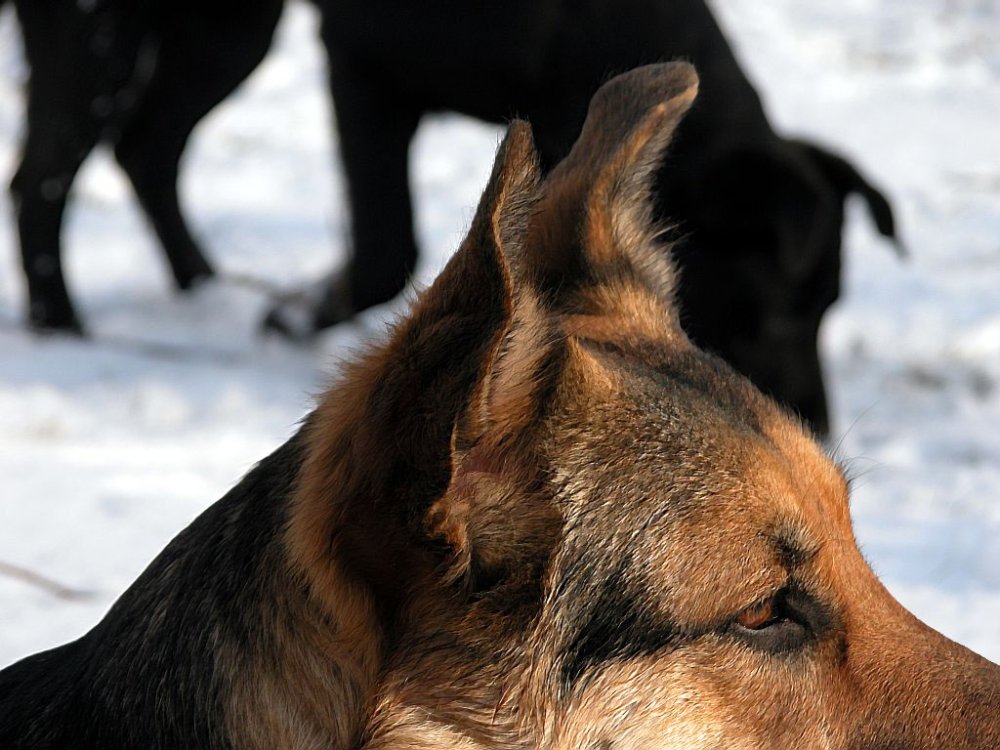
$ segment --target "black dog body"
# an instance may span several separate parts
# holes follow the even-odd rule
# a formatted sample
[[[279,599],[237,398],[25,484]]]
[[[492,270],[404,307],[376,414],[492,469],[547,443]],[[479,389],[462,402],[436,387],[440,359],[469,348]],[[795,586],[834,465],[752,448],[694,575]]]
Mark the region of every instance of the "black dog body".
[[[685,238],[677,252],[683,275],[680,293],[684,325],[695,342],[722,355],[763,389],[793,407],[823,434],[828,428],[827,405],[817,349],[817,332],[822,315],[839,294],[840,238],[845,196],[858,191],[867,201],[881,233],[893,237],[892,213],[886,200],[845,161],[814,145],[783,139],[770,126],[761,102],[703,0],[524,0],[471,7],[446,0],[412,4],[399,0],[347,0],[325,3],[323,35],[331,62],[331,82],[351,203],[353,252],[346,279],[336,279],[316,314],[316,327],[328,326],[399,293],[415,266],[418,251],[413,231],[407,168],[407,148],[423,114],[447,109],[497,123],[519,115],[532,121],[544,168],[565,156],[584,118],[589,97],[610,75],[646,63],[677,58],[693,61],[702,81],[700,98],[681,127],[659,179],[659,215]]]
[[[213,273],[180,213],[176,186],[180,159],[191,131],[203,117],[249,75],[266,53],[283,4],[281,0],[180,0],[14,0],[30,67],[26,136],[21,161],[12,182],[24,270],[28,283],[30,323],[40,329],[83,330],[69,297],[62,272],[60,230],[68,191],[81,164],[99,142],[111,144],[161,242],[178,286],[184,288]]]
[[[399,0],[323,2],[323,27],[352,211],[353,255],[346,277],[334,282],[315,314],[316,327],[328,326],[400,292],[414,267],[418,252],[413,231],[407,164],[408,145],[424,113],[449,109],[499,123],[520,115],[533,120],[543,166],[553,166],[569,149],[594,90],[612,74],[652,61],[681,58],[694,62],[702,77],[701,98],[680,130],[659,181],[659,213],[686,240],[680,245],[682,317],[695,342],[719,353],[768,392],[796,408],[822,433],[827,427],[826,403],[815,338],[823,313],[838,294],[843,201],[849,193],[858,192],[867,200],[882,234],[893,235],[891,210],[883,197],[845,161],[815,146],[782,139],[771,130],[759,97],[741,69],[704,0],[546,0],[464,5],[448,0],[414,3]],[[31,67],[27,135],[23,157],[12,184],[29,295],[29,319],[35,327],[81,331],[62,273],[60,230],[67,192],[80,165],[97,142],[111,143],[160,239],[179,287],[185,288],[213,272],[182,218],[176,188],[179,159],[194,125],[248,75],[265,54],[282,7],[281,0],[173,2],[162,0],[15,0]]]

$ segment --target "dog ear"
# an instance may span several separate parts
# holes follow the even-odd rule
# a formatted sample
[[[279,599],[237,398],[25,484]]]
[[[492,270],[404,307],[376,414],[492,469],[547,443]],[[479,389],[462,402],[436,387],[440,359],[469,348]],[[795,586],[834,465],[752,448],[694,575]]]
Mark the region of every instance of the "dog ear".
[[[556,344],[555,322],[533,287],[523,277],[524,246],[505,245],[511,252],[504,256],[506,276],[505,317],[489,343],[466,403],[454,421],[450,444],[450,479],[447,489],[425,514],[425,533],[447,549],[446,582],[459,582],[467,594],[483,593],[513,574],[530,577],[534,564],[543,557],[546,543],[550,543],[558,520],[552,508],[544,502],[535,502],[530,493],[538,478],[532,475],[537,463],[531,453],[532,428],[544,410],[544,402],[558,376],[561,349]],[[505,221],[502,208],[495,218],[500,225]]]
[[[523,263],[529,276],[548,298],[567,298],[578,289],[628,275],[654,292],[670,306],[675,275],[665,252],[655,241],[661,232],[653,218],[653,207],[650,197],[656,173],[672,135],[697,94],[698,79],[693,67],[683,61],[639,67],[608,81],[593,96],[581,134],[566,158],[556,166],[543,184],[538,213],[528,237]]]
[[[532,456],[531,428],[542,412],[566,349],[557,345],[552,307],[570,303],[577,312],[588,290],[601,289],[588,297],[605,315],[618,304],[630,306],[623,317],[661,327],[675,315],[668,304],[673,271],[660,248],[656,248],[649,196],[656,169],[673,131],[696,94],[697,79],[691,66],[681,63],[643,67],[613,79],[596,93],[580,137],[569,154],[546,179],[525,242],[510,255],[511,305],[505,326],[490,350],[465,409],[458,417],[452,437],[451,474],[448,489],[427,513],[427,532],[450,550],[450,578],[463,582],[468,592],[481,592],[514,575],[526,575],[551,543],[559,522],[554,507],[531,494],[540,479],[530,473],[538,463]],[[650,315],[634,314],[636,306],[655,298],[657,309]]]
[[[842,198],[832,192],[819,171],[785,141],[763,147],[740,148],[721,153],[710,165],[694,191],[697,197],[692,206],[694,221],[704,237],[713,237],[716,241],[702,251],[723,255],[736,254],[751,257],[758,251],[776,265],[778,270],[789,279],[803,279],[820,263],[825,253],[839,248]]]
[[[848,195],[856,192],[864,197],[879,231],[894,242],[901,255],[905,253],[896,239],[892,210],[884,196],[869,183],[845,160],[809,143],[793,140],[781,140],[764,147],[736,149],[720,155],[708,169],[695,192],[698,199],[691,205],[696,224],[721,239],[711,251],[752,253],[755,246],[774,258],[780,270],[791,279],[803,279],[822,263],[826,254],[839,252],[843,218],[843,203]]]
[[[522,121],[514,121],[499,148],[492,173],[465,239],[442,273],[416,303],[413,310],[391,338],[382,358],[385,363],[377,379],[379,396],[373,401],[393,405],[399,411],[384,419],[398,435],[402,426],[413,422],[412,450],[419,455],[430,442],[434,451],[448,450],[452,428],[460,411],[481,391],[485,363],[493,362],[513,323],[518,294],[511,264],[521,248],[536,199],[539,173],[530,126]],[[427,414],[433,414],[434,432],[428,433]],[[414,455],[416,467],[433,464]],[[420,422],[411,420],[415,411]]]
[[[901,257],[906,256],[906,249],[896,233],[894,215],[890,204],[884,195],[876,188],[847,160],[812,143],[797,140],[796,143],[813,161],[828,180],[838,191],[842,200],[852,193],[856,193],[864,199],[871,217],[881,235],[892,241],[897,253]]]
[[[456,253],[429,289],[422,295],[390,345],[390,355],[401,356],[407,337],[426,331],[442,320],[457,317],[479,320],[485,315],[491,319],[490,331],[502,325],[510,315],[513,291],[510,260],[524,243],[524,237],[538,194],[539,173],[538,160],[530,127],[527,122],[514,120],[510,125],[507,134],[499,147],[492,172],[468,232]]]
[[[537,425],[557,379],[563,351],[557,344],[555,323],[532,290],[515,283],[510,316],[490,350],[466,405],[455,421],[451,441],[451,470],[448,488],[427,513],[426,526],[429,536],[444,543],[449,550],[448,579],[461,580],[469,593],[481,592],[508,578],[512,570],[526,575],[544,554],[546,539],[550,542],[558,519],[550,505],[532,496],[532,488],[539,484],[537,457],[533,453],[533,427]]]
[[[309,419],[305,429],[306,453],[289,525],[290,547],[299,567],[312,577],[319,591],[332,590],[328,572],[337,566],[371,589],[379,606],[391,613],[412,584],[436,564],[426,545],[414,542],[424,537],[423,513],[448,487],[451,463],[451,440],[456,419],[474,397],[485,362],[493,359],[513,315],[514,289],[509,257],[522,242],[537,194],[539,170],[529,125],[515,121],[499,149],[494,168],[465,240],[431,287],[420,296],[412,310],[385,341],[349,368]]]

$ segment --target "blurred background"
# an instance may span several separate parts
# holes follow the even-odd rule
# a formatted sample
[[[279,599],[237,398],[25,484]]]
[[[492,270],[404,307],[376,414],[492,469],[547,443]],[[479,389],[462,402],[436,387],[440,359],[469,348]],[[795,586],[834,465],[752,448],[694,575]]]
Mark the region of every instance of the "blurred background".
[[[772,0],[709,2],[780,131],[833,145],[861,166],[891,199],[910,259],[900,262],[852,204],[844,244],[844,294],[824,322],[821,341],[833,408],[832,447],[854,476],[853,506],[860,546],[895,596],[934,628],[1000,662],[1000,5],[991,0]],[[258,336],[258,325],[271,300],[263,290],[222,280],[176,296],[159,249],[117,165],[102,151],[89,160],[76,184],[64,231],[66,276],[94,341],[34,336],[22,329],[24,293],[10,201],[0,199],[0,665],[83,634],[171,538],[292,432],[344,358],[406,306],[405,300],[375,309],[303,346]],[[346,210],[315,10],[299,0],[290,0],[270,54],[247,83],[202,122],[187,152],[181,188],[186,215],[221,270],[289,290],[314,280],[344,258]],[[430,282],[460,240],[488,174],[501,129],[455,116],[426,119],[410,151],[421,257],[417,284]],[[0,13],[0,174],[5,185],[15,168],[23,115],[22,88],[27,72],[12,11]],[[86,595],[66,598],[3,571],[3,564],[38,573]]]

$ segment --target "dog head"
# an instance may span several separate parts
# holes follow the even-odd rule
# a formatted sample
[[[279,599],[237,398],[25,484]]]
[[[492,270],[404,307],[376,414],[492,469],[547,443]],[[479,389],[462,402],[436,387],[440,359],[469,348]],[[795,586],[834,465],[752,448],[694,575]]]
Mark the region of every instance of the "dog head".
[[[684,275],[678,294],[684,328],[696,345],[719,354],[768,394],[797,411],[821,436],[829,430],[828,406],[817,346],[820,323],[827,309],[840,296],[841,236],[846,196],[856,193],[864,198],[881,234],[892,239],[895,235],[892,211],[886,199],[845,160],[812,144],[772,137],[749,146],[732,147],[694,166],[682,165],[697,173],[687,175],[670,194],[672,209],[687,218],[681,228],[687,235],[676,251]]]
[[[798,422],[721,361],[695,348],[680,328],[674,297],[674,270],[660,246],[648,199],[651,177],[674,128],[696,95],[697,77],[686,63],[642,67],[610,81],[596,94],[579,140],[567,158],[541,182],[529,126],[515,121],[500,149],[491,179],[463,246],[387,342],[354,366],[310,421],[308,454],[289,528],[291,547],[316,596],[324,598],[345,642],[364,640],[368,678],[357,680],[367,707],[359,722],[358,746],[371,750],[542,748],[548,750],[702,748],[994,748],[1000,743],[1000,669],[929,629],[897,604],[865,563],[852,536],[846,479]]]

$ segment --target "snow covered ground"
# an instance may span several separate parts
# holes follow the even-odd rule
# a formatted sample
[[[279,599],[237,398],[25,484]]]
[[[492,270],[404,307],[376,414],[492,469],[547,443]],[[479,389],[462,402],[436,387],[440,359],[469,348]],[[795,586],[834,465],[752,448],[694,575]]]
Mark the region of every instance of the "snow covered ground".
[[[892,196],[911,257],[903,264],[874,236],[862,210],[852,210],[846,240],[846,293],[824,328],[824,351],[831,382],[839,452],[856,474],[854,505],[859,538],[868,557],[898,598],[934,627],[1000,661],[1000,12],[995,0],[756,0],[715,0],[714,6],[781,128],[830,143],[857,160]],[[267,302],[259,291],[221,282],[184,297],[172,293],[162,258],[113,162],[103,153],[87,164],[76,190],[65,233],[68,276],[83,317],[107,344],[36,338],[16,329],[24,296],[9,202],[0,205],[0,562],[26,567],[89,595],[67,600],[0,573],[0,665],[84,633],[171,537],[291,433],[337,365],[364,336],[379,332],[390,310],[382,310],[306,349],[256,337],[256,324]],[[333,151],[313,10],[293,1],[282,24],[274,51],[248,84],[204,122],[189,151],[183,189],[189,216],[219,267],[294,288],[342,259],[345,230],[342,186]],[[419,275],[427,283],[458,242],[487,176],[499,130],[447,116],[425,124],[413,151],[420,235],[427,250]],[[25,73],[10,12],[0,17],[0,176],[13,172],[22,103],[18,90]],[[128,338],[182,345],[205,354],[178,358],[166,350],[137,353],[121,342]]]

